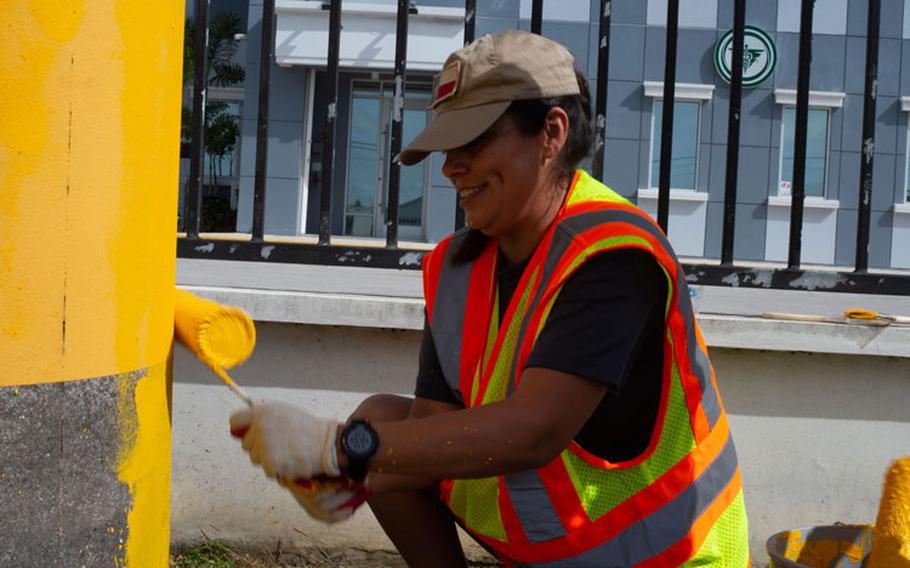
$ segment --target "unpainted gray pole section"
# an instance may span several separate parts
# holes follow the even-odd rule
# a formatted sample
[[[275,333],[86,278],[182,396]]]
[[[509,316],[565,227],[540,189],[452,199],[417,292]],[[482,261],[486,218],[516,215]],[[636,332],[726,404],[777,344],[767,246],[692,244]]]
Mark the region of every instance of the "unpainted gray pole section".
[[[401,164],[395,160],[402,148],[403,117],[405,93],[409,6],[409,0],[398,0],[396,24],[396,42],[394,80],[395,84],[392,114],[391,133],[389,160],[389,177],[386,230],[386,247],[391,248],[397,248],[398,242]]]
[[[608,98],[610,39],[610,33],[612,6],[612,0],[601,0],[601,6],[599,24],[598,59],[595,106],[595,144],[592,165],[592,174],[597,180],[602,181],[604,177],[605,130]]]
[[[877,88],[877,74],[880,24],[880,0],[869,0],[867,29],[865,90],[861,155],[859,198],[858,203],[855,272],[864,272],[868,271],[871,219],[871,206],[873,183],[874,147]]]
[[[327,106],[323,137],[323,151],[321,163],[322,181],[320,199],[320,228],[318,244],[326,246],[330,245],[331,225],[331,203],[334,163],[334,145],[337,108],[338,68],[340,45],[342,0],[330,0],[329,41],[327,58],[326,97]]]
[[[814,4],[815,0],[802,0],[799,46],[799,58],[797,98],[794,138],[794,156],[789,243],[788,269],[798,269],[800,265],[801,251],[801,237],[805,191],[805,176],[808,112],[809,84],[812,53],[812,31]]]
[[[196,0],[194,44],[194,74],[193,113],[191,129],[191,150],[189,179],[184,201],[184,228],[188,237],[195,238],[199,236],[203,180],[205,113],[207,93],[207,65],[208,19],[209,0]]]
[[[531,33],[540,35],[542,30],[542,20],[543,0],[533,0],[532,4]]]
[[[679,0],[668,0],[664,85],[662,105],[663,109],[661,133],[660,165],[658,203],[658,224],[666,234],[668,231],[671,162],[672,158],[673,124],[675,89],[679,4]]]
[[[253,209],[252,241],[263,241],[264,227],[268,150],[269,93],[271,64],[274,48],[274,32],[275,0],[264,0],[261,27],[258,107]]]
[[[742,85],[744,65],[745,0],[735,0],[731,66],[730,99],[729,103],[725,186],[721,260],[722,265],[732,265],[734,252],[735,224],[741,116]]]

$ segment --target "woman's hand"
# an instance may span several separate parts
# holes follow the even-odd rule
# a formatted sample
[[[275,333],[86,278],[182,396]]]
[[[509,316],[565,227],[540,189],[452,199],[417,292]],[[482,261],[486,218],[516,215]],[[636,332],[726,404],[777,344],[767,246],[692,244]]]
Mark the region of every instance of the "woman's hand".
[[[242,439],[242,448],[248,452],[252,463],[261,465],[267,476],[295,482],[299,480],[308,480],[318,476],[337,477],[341,475],[336,448],[336,437],[340,422],[314,416],[302,409],[284,403],[263,403],[235,413],[230,418],[231,434]]]

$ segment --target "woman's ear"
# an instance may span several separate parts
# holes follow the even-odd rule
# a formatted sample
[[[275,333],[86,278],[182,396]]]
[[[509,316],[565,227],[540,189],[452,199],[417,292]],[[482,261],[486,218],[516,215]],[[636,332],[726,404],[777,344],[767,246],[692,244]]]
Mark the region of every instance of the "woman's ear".
[[[551,160],[557,157],[567,142],[569,125],[569,118],[565,110],[560,107],[553,107],[549,109],[546,117],[543,132],[544,140],[544,149],[542,157],[546,160]]]

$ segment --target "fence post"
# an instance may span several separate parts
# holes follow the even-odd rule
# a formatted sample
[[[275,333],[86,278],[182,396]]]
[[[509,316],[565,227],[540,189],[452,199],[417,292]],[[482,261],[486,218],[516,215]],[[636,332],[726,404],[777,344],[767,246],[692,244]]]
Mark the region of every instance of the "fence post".
[[[864,101],[859,194],[857,218],[857,234],[855,264],[855,272],[867,272],[868,266],[873,180],[874,147],[877,89],[877,75],[880,20],[880,0],[869,0],[867,29],[865,95]]]
[[[599,181],[603,181],[604,173],[605,131],[608,99],[609,77],[610,29],[611,24],[612,0],[601,0],[599,24],[598,59],[595,110],[595,144],[592,165],[592,174]]]
[[[476,0],[465,0],[464,46],[474,41],[475,37],[476,13]],[[465,225],[465,217],[463,209],[458,204],[458,197],[456,193],[455,218],[455,230],[459,229]]]
[[[814,0],[802,0],[799,45],[799,62],[797,86],[797,102],[795,114],[793,180],[792,186],[789,237],[788,269],[796,269],[800,267],[801,251],[801,238],[805,192],[805,172],[808,114],[809,83],[812,52],[812,35]]]
[[[184,197],[184,229],[189,237],[198,237],[200,230],[200,221],[204,172],[204,147],[205,113],[207,98],[207,55],[208,33],[208,14],[209,0],[197,0],[195,9],[194,52],[194,80],[190,167],[187,190]]]
[[[740,134],[742,82],[743,74],[744,44],[745,12],[745,0],[735,0],[731,70],[730,97],[728,119],[726,171],[722,241],[721,264],[732,265],[734,253],[735,221],[738,178],[738,169]]]
[[[672,156],[673,124],[674,111],[678,28],[679,0],[668,0],[664,85],[662,105],[663,109],[661,137],[659,184],[658,201],[658,223],[666,234],[668,231],[669,202],[670,194],[670,180]]]
[[[268,130],[269,110],[270,76],[272,57],[274,49],[274,26],[275,0],[263,0],[263,9],[261,26],[260,61],[256,149],[252,234],[252,241],[263,241],[268,151]]]
[[[334,166],[334,146],[337,109],[338,69],[340,50],[342,0],[328,0],[330,4],[329,31],[329,41],[327,59],[326,97],[327,109],[323,135],[324,139],[321,166],[320,228],[318,244],[323,245],[330,245],[331,236],[331,207]]]
[[[405,93],[406,89],[406,65],[407,59],[409,0],[398,0],[396,24],[396,41],[394,78],[395,86],[393,102],[389,162],[389,177],[386,231],[386,246],[390,248],[397,248],[398,242],[401,164],[393,159],[401,152]]]
[[[542,22],[543,0],[532,0],[531,33],[537,34],[541,34],[542,28]]]

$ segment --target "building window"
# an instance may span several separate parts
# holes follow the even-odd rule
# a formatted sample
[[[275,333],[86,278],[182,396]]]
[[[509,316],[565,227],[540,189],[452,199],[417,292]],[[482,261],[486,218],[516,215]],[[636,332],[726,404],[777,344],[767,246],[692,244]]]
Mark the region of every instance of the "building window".
[[[829,135],[829,117],[830,113],[828,109],[810,108],[808,112],[808,120],[805,169],[805,196],[825,197],[826,175]],[[795,107],[783,107],[781,133],[781,153],[779,184],[779,195],[786,196],[791,194],[795,148]]]
[[[670,187],[677,189],[696,189],[696,179],[698,155],[700,102],[677,100],[674,107],[673,126],[672,156],[670,170]],[[655,100],[653,104],[651,146],[650,188],[657,187],[660,179],[660,165],[663,100]]]
[[[842,107],[846,94],[838,92],[810,91],[809,96],[805,174],[805,196],[825,199],[826,193],[826,179],[830,132],[831,112]],[[795,150],[795,112],[797,91],[789,89],[774,89],[776,103],[782,106],[778,195],[782,197],[790,197],[792,189],[793,166]]]
[[[673,122],[672,161],[670,168],[670,186],[674,189],[695,190],[697,177],[700,120],[703,103],[712,99],[714,85],[678,83],[675,86],[675,98]],[[663,82],[645,81],[644,86],[644,95],[653,99],[652,111],[649,180],[649,187],[653,188],[659,186],[661,137],[663,106]]]
[[[907,143],[905,153],[905,179],[903,203],[910,204],[910,122],[908,122],[907,136]],[[910,97],[902,97],[901,99],[902,111],[906,112],[910,110]]]
[[[907,174],[904,179],[904,203],[910,203],[910,128],[907,128],[907,165],[906,170]]]

